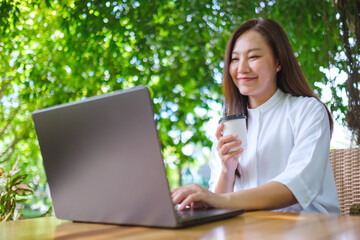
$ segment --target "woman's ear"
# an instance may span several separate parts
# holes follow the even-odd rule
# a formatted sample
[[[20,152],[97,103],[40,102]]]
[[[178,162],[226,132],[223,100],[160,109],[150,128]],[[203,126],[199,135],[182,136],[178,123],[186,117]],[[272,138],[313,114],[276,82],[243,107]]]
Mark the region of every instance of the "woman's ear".
[[[279,72],[281,69],[281,64],[279,63],[279,59],[275,58],[276,68],[276,72]]]

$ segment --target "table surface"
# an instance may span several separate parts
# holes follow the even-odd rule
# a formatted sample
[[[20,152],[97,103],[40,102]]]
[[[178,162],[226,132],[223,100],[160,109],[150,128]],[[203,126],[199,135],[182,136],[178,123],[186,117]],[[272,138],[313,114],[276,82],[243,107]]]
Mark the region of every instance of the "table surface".
[[[195,239],[252,239],[333,239],[360,239],[360,216],[339,215],[305,214],[297,214],[263,211],[246,212],[236,217],[229,219],[182,229],[165,229],[138,227],[84,223],[74,223],[67,221],[60,220],[55,217],[48,217],[0,223],[0,239],[104,239]]]

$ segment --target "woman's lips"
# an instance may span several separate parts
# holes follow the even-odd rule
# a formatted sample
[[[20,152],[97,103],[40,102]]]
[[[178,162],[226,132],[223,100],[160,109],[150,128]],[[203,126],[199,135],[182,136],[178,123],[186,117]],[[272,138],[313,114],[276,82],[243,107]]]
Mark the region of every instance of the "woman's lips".
[[[236,79],[239,81],[244,81],[244,82],[252,80],[256,78],[257,77],[240,77]]]

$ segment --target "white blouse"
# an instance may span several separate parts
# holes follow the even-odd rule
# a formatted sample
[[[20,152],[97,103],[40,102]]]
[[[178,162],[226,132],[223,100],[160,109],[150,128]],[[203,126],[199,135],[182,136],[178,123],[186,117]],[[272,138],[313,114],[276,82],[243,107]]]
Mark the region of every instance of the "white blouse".
[[[278,210],[281,211],[294,212],[330,213],[339,214],[340,212],[335,182],[329,159],[330,133],[328,114],[324,106],[317,99],[309,97],[295,97],[285,93],[278,89],[274,95],[266,102],[255,109],[248,109],[248,132],[247,136],[248,146],[240,156],[238,168],[241,177],[236,177],[234,191],[244,190],[256,187],[272,181],[277,181],[287,186],[297,199],[298,204]],[[215,186],[219,179],[222,167],[221,160],[216,149],[217,139],[215,138],[210,161],[211,175],[209,184],[211,191],[215,192]]]

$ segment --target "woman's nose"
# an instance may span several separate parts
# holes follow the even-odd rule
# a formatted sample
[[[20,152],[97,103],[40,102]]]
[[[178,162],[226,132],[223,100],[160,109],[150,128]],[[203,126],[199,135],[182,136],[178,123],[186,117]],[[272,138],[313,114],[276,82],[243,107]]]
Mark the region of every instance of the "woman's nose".
[[[244,60],[242,60],[238,62],[237,71],[239,73],[245,73],[250,72],[250,68],[248,62]]]

